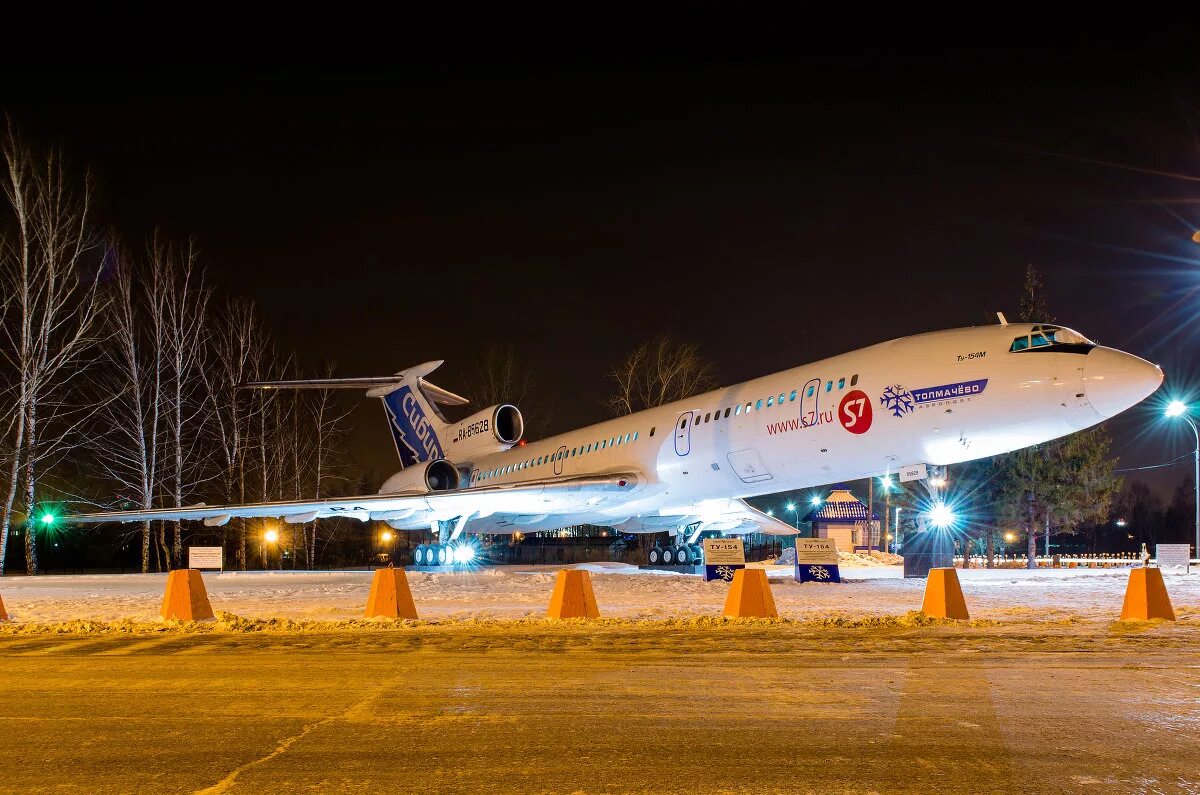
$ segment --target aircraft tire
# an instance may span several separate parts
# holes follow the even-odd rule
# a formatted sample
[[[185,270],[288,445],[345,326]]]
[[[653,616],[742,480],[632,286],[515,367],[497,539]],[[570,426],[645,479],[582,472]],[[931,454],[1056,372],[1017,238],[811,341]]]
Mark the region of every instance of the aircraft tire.
[[[700,563],[703,557],[703,552],[702,547],[698,544],[693,544],[688,547],[691,554],[691,559],[693,563]]]
[[[447,546],[439,544],[434,547],[435,553],[435,565],[441,566],[445,565],[449,556]]]
[[[682,545],[676,548],[676,562],[680,565],[688,565],[691,561],[691,552],[688,546]]]
[[[661,562],[661,549],[656,546],[651,549],[648,554],[648,560],[650,565],[659,565]]]
[[[414,564],[418,566],[424,565],[427,551],[426,545],[420,543],[414,551]]]
[[[662,561],[664,565],[671,565],[675,563],[675,550],[671,547],[666,547],[662,549]]]

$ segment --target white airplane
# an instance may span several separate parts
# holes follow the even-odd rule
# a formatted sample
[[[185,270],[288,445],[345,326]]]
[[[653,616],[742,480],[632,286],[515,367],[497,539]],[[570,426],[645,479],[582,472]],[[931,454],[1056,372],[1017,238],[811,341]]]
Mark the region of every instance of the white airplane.
[[[1047,324],[1008,324],[1000,314],[1000,325],[945,330],[897,339],[534,442],[523,443],[523,417],[515,405],[495,405],[452,424],[438,407],[466,405],[469,401],[424,380],[442,361],[429,362],[387,377],[247,383],[256,388],[358,388],[382,400],[402,467],[376,494],[353,497],[88,514],[72,517],[71,522],[198,520],[216,527],[235,517],[277,517],[290,524],[337,516],[384,522],[398,530],[433,529],[442,542],[423,550],[427,563],[445,562],[449,544],[464,535],[546,531],[582,524],[607,526],[624,533],[698,532],[795,534],[795,528],[747,505],[747,497],[881,475],[921,465],[942,466],[1002,453],[1070,434],[1110,418],[1154,393],[1164,378],[1160,368],[1136,356],[1096,344],[1071,329]]]

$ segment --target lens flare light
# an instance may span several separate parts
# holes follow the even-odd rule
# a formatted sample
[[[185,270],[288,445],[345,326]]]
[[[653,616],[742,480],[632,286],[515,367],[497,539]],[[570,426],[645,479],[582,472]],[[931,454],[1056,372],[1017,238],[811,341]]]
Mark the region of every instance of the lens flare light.
[[[929,515],[930,522],[935,528],[942,529],[948,528],[956,522],[957,518],[955,512],[944,503],[936,503],[930,508]]]

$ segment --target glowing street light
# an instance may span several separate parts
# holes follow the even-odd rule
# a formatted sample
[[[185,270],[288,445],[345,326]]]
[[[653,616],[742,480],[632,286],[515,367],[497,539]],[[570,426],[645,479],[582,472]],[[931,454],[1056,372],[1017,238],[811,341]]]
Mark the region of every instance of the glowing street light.
[[[268,543],[273,544],[277,542],[279,537],[277,530],[273,529],[268,529],[264,534],[264,540]]]
[[[823,501],[820,496],[813,496],[810,501],[811,505],[815,507],[819,507]]]
[[[929,517],[931,523],[935,528],[944,529],[956,523],[957,517],[953,510],[948,507],[945,503],[937,503],[930,508]]]
[[[786,505],[786,510],[793,513],[794,519],[794,525],[798,534],[798,514],[797,507],[795,503],[789,501]]]
[[[393,534],[389,531],[383,531],[380,537],[382,542],[386,544],[391,542],[393,538]]]
[[[939,476],[935,476],[928,480],[929,485],[935,488],[944,488],[947,484],[946,478]]]
[[[41,523],[45,526],[49,526],[54,524],[56,520],[55,514],[48,512],[42,514],[41,519]]]
[[[1194,454],[1194,483],[1196,492],[1195,513],[1195,535],[1196,553],[1200,556],[1200,432],[1195,423],[1189,415],[1189,407],[1181,401],[1172,399],[1165,410],[1165,415],[1169,418],[1179,417],[1183,419],[1193,431],[1196,442]]]
[[[1016,541],[1016,534],[1010,531],[1004,534],[1004,538],[1005,542],[1010,544]]]
[[[1115,523],[1117,527],[1125,527],[1127,523],[1124,519],[1117,519]]]

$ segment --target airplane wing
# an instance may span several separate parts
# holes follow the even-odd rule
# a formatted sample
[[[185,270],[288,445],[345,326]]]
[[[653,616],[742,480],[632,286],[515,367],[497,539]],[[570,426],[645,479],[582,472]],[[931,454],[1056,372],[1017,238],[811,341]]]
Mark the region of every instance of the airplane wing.
[[[74,515],[65,520],[70,523],[129,522],[151,520],[202,520],[209,526],[224,525],[233,518],[280,518],[287,523],[300,524],[319,518],[338,517],[395,522],[399,527],[428,527],[432,521],[469,520],[501,515],[514,517],[556,514],[579,514],[602,510],[605,505],[626,499],[643,483],[636,474],[629,473],[534,481],[518,484],[481,487],[427,493],[379,494],[353,497],[211,506],[201,505],[172,509],[106,512]]]

